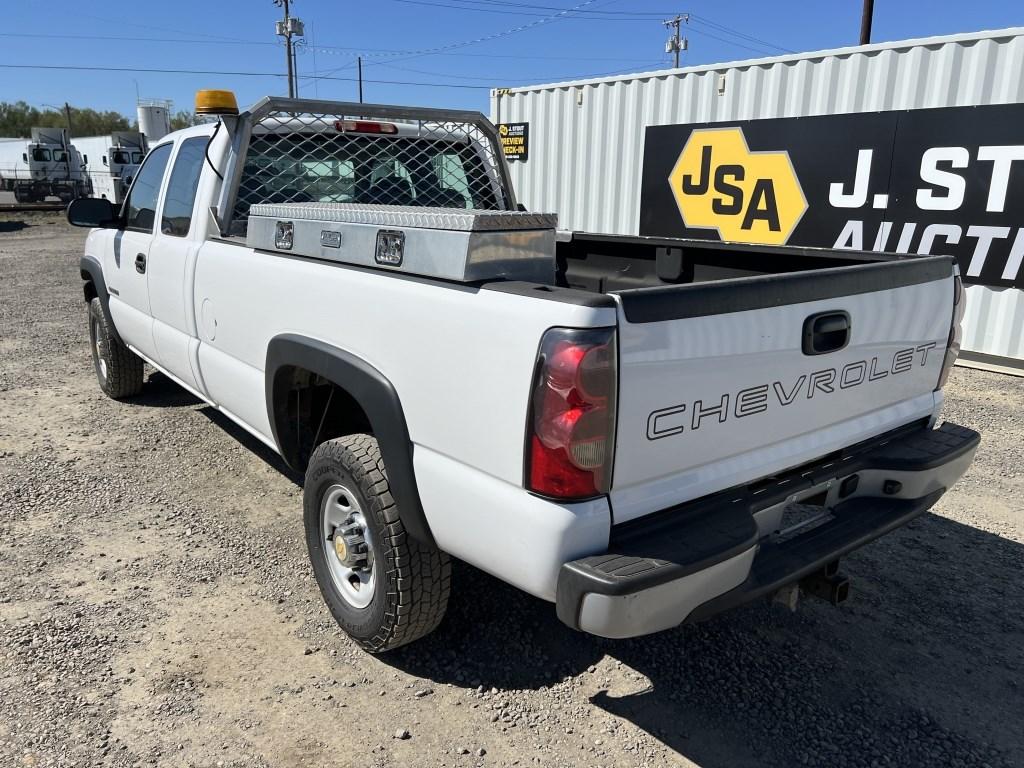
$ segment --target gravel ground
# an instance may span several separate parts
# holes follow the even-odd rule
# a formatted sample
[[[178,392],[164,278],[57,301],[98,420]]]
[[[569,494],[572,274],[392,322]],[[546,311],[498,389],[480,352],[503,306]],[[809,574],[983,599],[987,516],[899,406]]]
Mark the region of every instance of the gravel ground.
[[[851,600],[839,608],[807,601],[797,613],[761,603],[704,623],[633,641],[605,641],[575,633],[558,623],[552,607],[457,563],[449,615],[436,634],[413,646],[376,659],[356,649],[334,625],[312,579],[301,532],[301,488],[270,452],[155,372],[138,400],[122,405],[102,397],[92,373],[77,265],[84,234],[46,213],[0,219],[0,765],[260,767],[473,766],[1007,766],[1024,764],[1024,599],[1023,379],[963,369],[953,371],[946,417],[983,431],[983,444],[967,477],[928,515],[843,561],[853,585]]]

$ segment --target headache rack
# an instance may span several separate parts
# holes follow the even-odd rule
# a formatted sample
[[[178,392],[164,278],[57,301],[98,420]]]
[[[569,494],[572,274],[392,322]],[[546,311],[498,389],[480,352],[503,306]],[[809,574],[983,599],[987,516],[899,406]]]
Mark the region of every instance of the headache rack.
[[[479,112],[413,108],[267,97],[246,112],[223,121],[232,141],[215,216],[222,236],[241,237],[253,248],[465,282],[501,279],[553,283],[555,273],[555,216],[518,211],[495,127]]]
[[[244,236],[250,207],[255,204],[343,203],[499,210],[515,210],[517,206],[498,137],[493,125],[479,112],[267,97],[236,117],[224,116],[223,127],[230,133],[230,146],[221,191],[216,207],[216,220],[222,236]]]

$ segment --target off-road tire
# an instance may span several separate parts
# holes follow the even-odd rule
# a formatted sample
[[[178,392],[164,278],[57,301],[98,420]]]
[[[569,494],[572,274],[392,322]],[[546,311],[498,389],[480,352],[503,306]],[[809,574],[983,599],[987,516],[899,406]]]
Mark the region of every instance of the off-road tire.
[[[367,651],[374,653],[384,652],[419,639],[438,627],[446,611],[451,585],[451,566],[449,556],[432,545],[410,537],[402,524],[396,503],[391,494],[387,473],[376,438],[366,434],[356,434],[324,442],[313,452],[305,475],[304,496],[304,520],[307,544],[315,576],[327,606],[342,629]],[[356,608],[347,602],[333,582],[327,560],[335,555],[325,545],[321,519],[322,505],[328,489],[338,484],[344,485],[357,496],[368,525],[375,572],[372,601],[364,608]]]
[[[138,394],[143,387],[144,367],[143,360],[133,353],[114,332],[104,313],[99,297],[90,300],[88,310],[90,343],[94,365],[99,385],[103,392],[113,399],[124,399]]]

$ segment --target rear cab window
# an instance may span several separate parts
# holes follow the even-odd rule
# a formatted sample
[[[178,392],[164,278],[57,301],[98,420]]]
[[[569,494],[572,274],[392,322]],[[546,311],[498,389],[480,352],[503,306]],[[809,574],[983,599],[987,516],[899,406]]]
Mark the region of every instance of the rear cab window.
[[[388,138],[320,133],[265,134],[253,136],[242,172],[231,231],[232,235],[245,235],[249,207],[259,203],[326,202],[489,209],[500,207],[492,181],[475,147],[469,143],[411,136]]]

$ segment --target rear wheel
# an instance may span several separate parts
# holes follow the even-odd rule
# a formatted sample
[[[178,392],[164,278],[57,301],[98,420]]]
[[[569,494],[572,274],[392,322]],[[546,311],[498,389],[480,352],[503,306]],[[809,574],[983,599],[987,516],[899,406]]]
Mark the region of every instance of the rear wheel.
[[[401,521],[376,439],[364,433],[323,442],[313,453],[306,474],[304,493],[304,519],[307,543],[316,579],[329,609],[340,626],[367,651],[378,653],[409,643],[435,630],[445,614],[450,588],[450,559],[434,546],[409,537]]]
[[[114,399],[121,399],[133,396],[140,392],[143,384],[144,366],[142,359],[135,355],[116,335],[104,314],[100,298],[90,300],[88,314],[90,343],[94,365],[99,385],[105,394]]]

